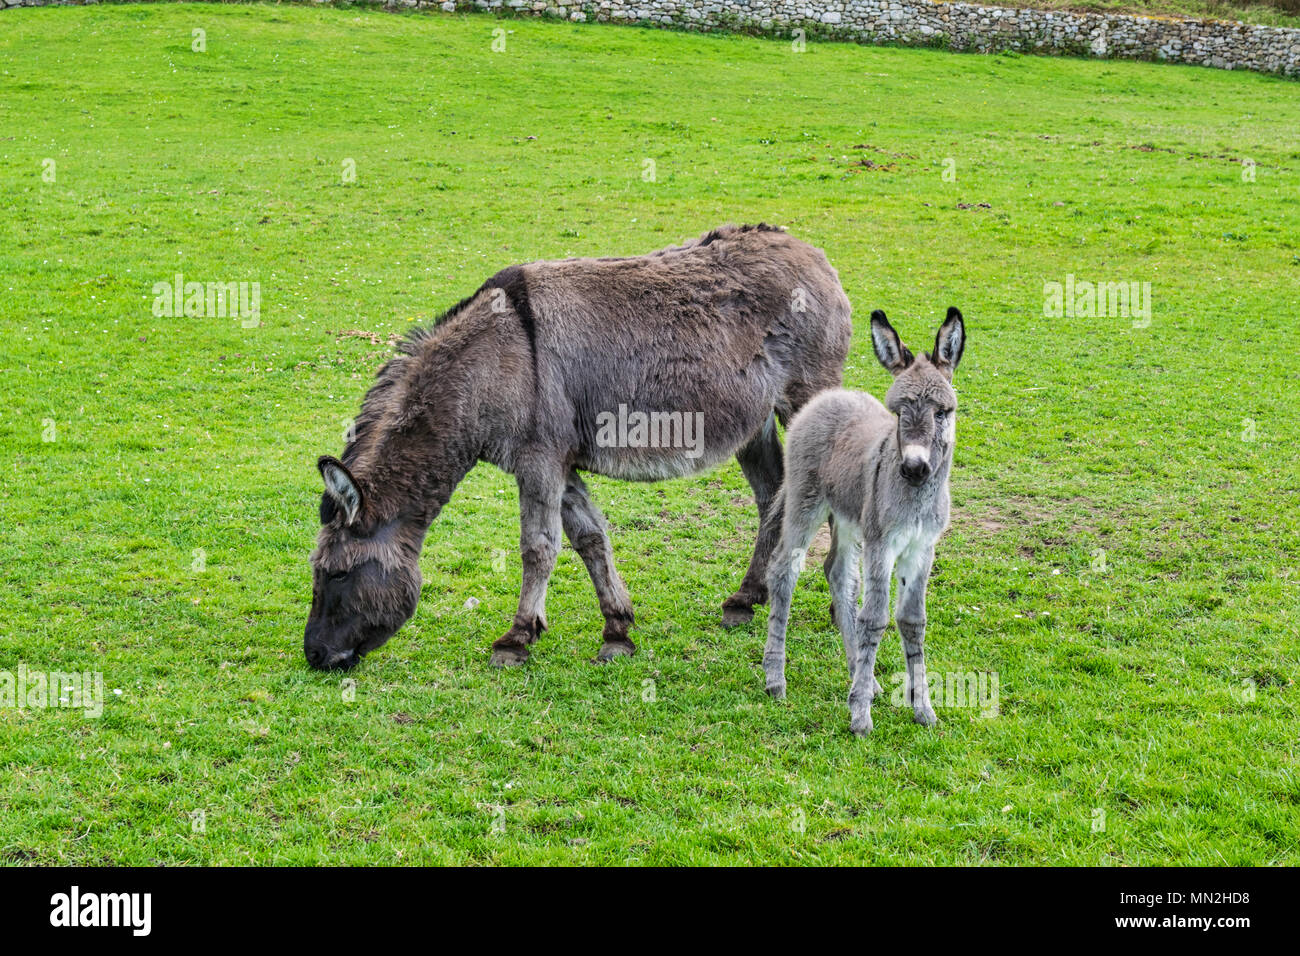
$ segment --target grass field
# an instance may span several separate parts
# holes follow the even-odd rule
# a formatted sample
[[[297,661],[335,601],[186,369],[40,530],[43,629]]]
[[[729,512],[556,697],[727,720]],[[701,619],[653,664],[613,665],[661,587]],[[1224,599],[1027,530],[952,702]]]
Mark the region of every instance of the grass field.
[[[1300,98],[1294,81],[1196,68],[825,45],[587,25],[273,6],[164,6],[40,8],[0,14],[0,669],[101,671],[107,699],[97,720],[77,710],[0,706],[0,859],[10,863],[785,863],[1300,864],[1300,780],[1297,775],[1298,448]],[[401,633],[347,677],[309,671],[301,651],[320,489],[316,455],[335,453],[392,336],[433,318],[499,268],[525,259],[650,251],[729,220],[778,222],[828,251],[856,308],[847,384],[882,394],[887,382],[864,334],[870,309],[883,306],[911,345],[924,346],[949,303],[967,314],[951,531],[939,545],[927,649],[931,672],[997,676],[998,713],[941,705],[936,729],[914,726],[906,709],[879,705],[869,740],[847,732],[846,669],[817,561],[801,580],[791,621],[789,699],[776,704],[762,692],[763,611],[747,630],[722,632],[718,605],[740,580],[757,519],[739,468],[655,486],[592,480],[638,613],[637,658],[593,666],[602,623],[585,570],[567,545],[551,585],[548,632],[522,670],[490,670],[487,648],[513,614],[519,576],[514,479],[484,465],[472,472],[428,536],[421,609]],[[155,316],[153,285],[186,280],[260,283],[261,318]],[[1045,316],[1047,283],[1150,282],[1151,318]],[[893,625],[881,649],[882,683],[903,664]]]

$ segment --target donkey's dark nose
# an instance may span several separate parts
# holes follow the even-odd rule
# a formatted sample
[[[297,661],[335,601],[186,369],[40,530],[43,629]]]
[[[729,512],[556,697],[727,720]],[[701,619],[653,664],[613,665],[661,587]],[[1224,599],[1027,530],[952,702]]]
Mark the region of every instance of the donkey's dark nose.
[[[360,662],[360,656],[355,649],[351,649],[343,651],[333,651],[319,644],[309,646],[306,650],[306,656],[309,664],[314,668],[320,670],[349,670]]]
[[[908,458],[901,464],[901,473],[908,482],[914,485],[918,485],[922,483],[929,477],[931,470],[929,463],[921,459],[913,458]]]

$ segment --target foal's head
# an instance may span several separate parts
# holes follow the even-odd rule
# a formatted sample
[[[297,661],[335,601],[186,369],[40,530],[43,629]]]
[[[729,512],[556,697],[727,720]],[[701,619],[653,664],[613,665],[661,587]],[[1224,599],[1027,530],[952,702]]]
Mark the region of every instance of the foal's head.
[[[398,519],[382,521],[369,512],[360,487],[342,461],[326,456],[317,462],[326,486],[320,509],[321,527],[316,548],[311,557],[313,572],[313,601],[305,631],[304,648],[308,662],[317,669],[346,669],[355,665],[364,654],[384,644],[415,612],[421,585],[419,555],[423,537],[418,526]]]
[[[874,350],[881,364],[895,376],[885,399],[886,407],[897,416],[897,439],[901,462],[901,474],[912,485],[922,485],[951,454],[955,435],[956,394],[950,381],[962,355],[965,341],[963,318],[958,308],[949,307],[946,318],[937,333],[933,352],[915,356],[902,342],[883,311],[875,310],[871,317],[871,331]]]

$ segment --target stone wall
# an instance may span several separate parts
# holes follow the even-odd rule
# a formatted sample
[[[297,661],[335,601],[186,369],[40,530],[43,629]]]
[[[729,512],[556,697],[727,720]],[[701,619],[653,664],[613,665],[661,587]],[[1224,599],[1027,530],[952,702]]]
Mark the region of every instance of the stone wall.
[[[792,37],[844,39],[868,43],[933,46],[979,52],[1005,51],[1161,60],[1230,69],[1246,69],[1300,78],[1300,29],[1248,25],[1235,22],[1056,12],[915,0],[385,0],[389,6],[472,10],[478,9],[588,21],[630,22],[689,29],[745,29]],[[78,0],[0,0],[2,6],[37,6]]]

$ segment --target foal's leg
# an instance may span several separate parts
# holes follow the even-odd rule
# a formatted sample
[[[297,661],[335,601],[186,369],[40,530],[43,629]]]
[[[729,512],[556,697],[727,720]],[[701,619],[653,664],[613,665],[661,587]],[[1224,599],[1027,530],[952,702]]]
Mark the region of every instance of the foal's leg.
[[[832,618],[841,633],[851,681],[855,665],[856,629],[855,620],[859,605],[861,586],[862,541],[860,529],[849,521],[837,520],[832,514],[832,547],[823,566],[832,597]],[[880,693],[880,688],[873,675],[872,697]]]
[[[931,727],[938,721],[931,704],[924,655],[924,645],[926,625],[926,592],[933,561],[933,547],[926,547],[900,557],[897,568],[899,591],[896,613],[896,620],[906,656],[908,699],[913,708],[915,722]]]
[[[865,586],[863,603],[856,615],[854,657],[850,670],[852,677],[849,696],[850,728],[855,734],[864,735],[872,731],[871,703],[879,688],[874,675],[875,660],[880,640],[888,622],[890,567],[888,556],[879,542],[868,545],[865,556]]]
[[[786,692],[785,667],[785,638],[793,591],[805,561],[807,548],[820,524],[827,517],[828,507],[818,491],[804,492],[797,487],[787,487],[781,497],[785,499],[783,528],[780,540],[772,556],[766,577],[771,599],[768,621],[768,635],[763,658],[766,689],[776,699],[784,698]]]
[[[511,666],[524,663],[529,657],[528,647],[546,627],[545,602],[548,581],[560,547],[561,531],[561,504],[565,486],[562,471],[543,465],[535,468],[523,468],[516,474],[520,495],[521,523],[521,551],[523,570],[519,605],[511,628],[493,644],[492,666]]]
[[[575,471],[570,471],[563,494],[561,514],[565,534],[586,565],[596,591],[605,621],[602,646],[597,656],[598,661],[609,661],[616,657],[634,655],[636,648],[627,633],[633,623],[633,610],[625,585],[616,571],[604,516],[591,500],[586,485]]]
[[[747,623],[753,618],[753,605],[766,602],[768,590],[765,581],[768,565],[780,534],[782,518],[779,492],[783,470],[782,449],[776,434],[775,415],[770,415],[757,435],[737,452],[737,459],[754,493],[760,519],[758,533],[746,574],[738,590],[723,602],[723,626],[731,627]]]
[[[830,618],[833,625],[838,625],[838,619],[835,598],[836,594],[833,579],[840,550],[839,529],[839,524],[833,511],[828,518],[831,540],[831,544],[827,555],[823,562],[823,572],[831,586]],[[854,608],[856,608],[857,598],[855,594]]]

